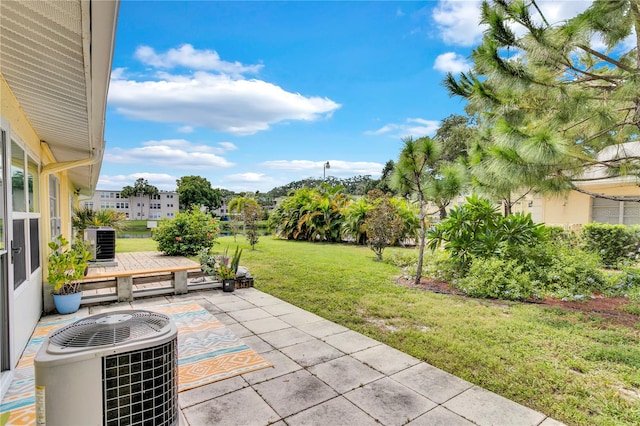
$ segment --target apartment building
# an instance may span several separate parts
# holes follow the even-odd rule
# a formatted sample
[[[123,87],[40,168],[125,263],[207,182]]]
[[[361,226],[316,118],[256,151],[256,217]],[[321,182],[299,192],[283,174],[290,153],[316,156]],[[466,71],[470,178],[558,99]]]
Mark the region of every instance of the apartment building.
[[[179,210],[179,197],[177,192],[167,191],[160,191],[158,195],[150,196],[139,196],[128,198],[121,197],[121,192],[117,190],[96,190],[92,198],[84,200],[80,200],[80,206],[100,210],[110,209],[125,214],[127,219],[138,220],[148,220],[173,219]]]

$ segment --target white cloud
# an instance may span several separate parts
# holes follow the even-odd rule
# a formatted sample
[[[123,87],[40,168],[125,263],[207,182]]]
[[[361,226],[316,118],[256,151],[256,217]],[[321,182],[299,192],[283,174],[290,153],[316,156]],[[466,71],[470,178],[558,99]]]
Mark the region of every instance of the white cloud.
[[[197,169],[226,168],[235,165],[219,155],[230,150],[228,143],[221,143],[216,147],[200,144],[194,144],[183,139],[173,139],[169,140],[151,141],[142,142],[142,146],[129,149],[119,148],[106,149],[104,162],[119,164],[141,164],[152,166],[170,167],[174,169]]]
[[[481,39],[482,33],[486,26],[479,25],[481,0],[466,0],[462,1],[452,0],[440,0],[438,5],[434,9],[432,15],[443,41],[448,44],[464,46],[471,46],[478,43]]]
[[[126,175],[122,174],[118,175],[109,175],[101,174],[97,185],[97,189],[104,190],[119,190],[128,185],[133,185],[138,178],[146,179],[151,185],[155,186],[160,190],[172,191],[176,189],[176,183],[177,177],[169,174],[153,173],[135,173]]]
[[[177,131],[180,133],[192,133],[194,130],[195,129],[191,126],[182,126],[177,129]]]
[[[261,173],[246,172],[248,173],[243,173],[227,175],[225,176],[225,180],[236,182],[261,182],[265,179],[265,175]]]
[[[379,176],[384,166],[383,164],[372,162],[353,162],[338,160],[329,160],[330,168],[326,170],[327,175],[340,176],[368,175]],[[270,169],[292,172],[307,172],[313,175],[320,175],[324,170],[324,165],[327,161],[295,160],[275,160],[271,161],[265,161],[260,165]]]
[[[435,62],[433,67],[434,69],[444,73],[450,72],[454,74],[459,74],[459,73],[468,71],[472,68],[472,64],[468,60],[462,56],[454,52],[447,52],[436,57]]]
[[[216,75],[204,72],[197,72],[192,75],[174,75],[163,73],[159,81],[150,80],[142,81],[118,79],[112,79],[109,92],[109,104],[115,107],[117,112],[131,118],[158,122],[179,123],[185,126],[198,126],[239,135],[249,135],[268,128],[273,124],[290,120],[313,121],[331,116],[341,105],[325,97],[307,97],[297,93],[289,92],[274,84],[259,80],[244,80],[225,75]]]
[[[227,151],[234,151],[238,149],[238,147],[234,144],[230,142],[221,142],[217,144]]]
[[[223,61],[215,50],[198,50],[189,44],[184,44],[179,47],[170,49],[164,53],[156,53],[152,47],[146,46],[139,46],[134,54],[135,58],[148,65],[160,68],[186,67],[199,70],[215,71],[226,74],[239,75],[246,73],[257,73],[264,66],[260,64],[256,65],[244,65],[239,62],[231,62]]]
[[[405,122],[400,124],[394,123],[387,124],[376,130],[364,132],[365,134],[372,135],[380,135],[385,134],[391,137],[397,138],[412,137],[417,138],[434,134],[439,127],[440,123],[436,120],[429,120],[418,118],[409,118],[405,120]]]

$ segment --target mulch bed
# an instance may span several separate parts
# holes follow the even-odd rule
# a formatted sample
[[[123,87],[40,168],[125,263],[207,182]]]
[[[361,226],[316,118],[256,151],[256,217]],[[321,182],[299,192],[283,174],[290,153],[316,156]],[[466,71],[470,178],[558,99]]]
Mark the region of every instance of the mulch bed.
[[[580,312],[601,317],[607,323],[613,325],[621,325],[633,328],[636,328],[640,320],[638,316],[621,310],[620,307],[630,303],[628,299],[621,297],[610,298],[598,296],[597,297],[580,301],[566,301],[548,298],[544,300],[531,300],[526,303],[531,303],[555,307],[569,311]],[[463,293],[446,282],[436,281],[428,279],[422,279],[419,285],[414,285],[413,280],[409,280],[402,278],[398,278],[398,284],[406,287],[435,293],[448,294],[466,297]]]

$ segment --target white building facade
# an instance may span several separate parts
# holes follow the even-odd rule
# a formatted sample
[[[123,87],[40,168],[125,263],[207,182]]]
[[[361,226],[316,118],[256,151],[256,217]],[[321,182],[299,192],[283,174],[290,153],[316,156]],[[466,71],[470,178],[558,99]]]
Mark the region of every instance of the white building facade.
[[[159,191],[158,195],[150,196],[138,196],[127,198],[121,197],[121,191],[115,190],[96,190],[92,198],[85,200],[80,200],[80,207],[86,207],[95,210],[104,210],[109,209],[126,215],[127,219],[136,220],[149,220],[174,219],[179,210],[179,197],[177,192],[165,191]]]

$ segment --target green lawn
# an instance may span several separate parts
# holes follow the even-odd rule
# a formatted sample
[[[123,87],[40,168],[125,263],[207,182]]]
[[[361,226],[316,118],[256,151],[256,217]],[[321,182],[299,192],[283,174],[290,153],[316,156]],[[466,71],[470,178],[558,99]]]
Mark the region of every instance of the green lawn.
[[[570,424],[595,425],[640,424],[640,326],[634,329],[610,325],[598,317],[529,304],[470,299],[409,289],[395,284],[395,279],[400,273],[398,268],[374,260],[374,253],[363,247],[284,241],[262,236],[256,250],[252,252],[243,237],[238,237],[237,244],[244,248],[241,264],[250,268],[257,288],[394,347],[464,379]],[[233,237],[222,237],[218,246],[221,252],[227,245],[234,247]]]

